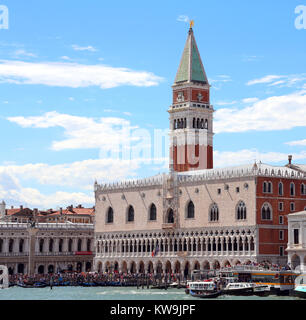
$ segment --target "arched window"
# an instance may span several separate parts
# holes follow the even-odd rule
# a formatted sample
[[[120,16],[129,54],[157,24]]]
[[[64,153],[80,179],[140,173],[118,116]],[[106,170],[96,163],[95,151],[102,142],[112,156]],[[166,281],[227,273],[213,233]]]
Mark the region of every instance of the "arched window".
[[[87,242],[87,251],[91,251],[91,239],[88,239]]]
[[[188,204],[187,209],[187,213],[186,217],[189,218],[194,218],[195,216],[195,210],[194,205],[192,201],[191,200]]]
[[[272,182],[269,181],[268,184],[268,188],[267,192],[270,193],[274,192],[273,191],[272,186]]]
[[[264,203],[261,210],[261,219],[264,220],[272,220],[272,208],[270,204],[268,203]]]
[[[278,186],[278,192],[281,197],[283,194],[283,184],[281,181]]]
[[[151,221],[155,221],[157,217],[156,212],[156,207],[154,203],[152,204],[151,204],[149,212],[149,220]]]
[[[22,239],[20,239],[19,244],[19,252],[22,253],[24,248],[24,240]]]
[[[9,241],[9,251],[10,253],[13,252],[14,242],[13,238],[12,240],[11,238]]]
[[[210,208],[209,217],[210,215],[210,221],[218,221],[219,219],[219,210],[217,204],[214,203]]]
[[[108,211],[107,212],[106,222],[109,223],[113,223],[113,217],[114,219],[113,215],[113,211],[112,207],[109,207]]]
[[[78,239],[77,251],[82,251],[82,239]]]
[[[43,252],[44,244],[44,239],[40,239],[39,246],[39,252]]]
[[[60,239],[59,242],[59,247],[58,251],[61,252],[62,252],[63,248],[63,239]]]
[[[268,190],[267,183],[265,180],[263,183],[263,193],[267,193],[267,188]]]
[[[301,187],[301,195],[305,195],[306,193],[305,186],[302,182]]]
[[[53,239],[50,239],[49,242],[49,252],[53,252],[53,243],[54,243]]]
[[[245,203],[242,201],[240,201],[237,206],[236,210],[236,214],[237,220],[246,220],[247,213],[247,209]]]
[[[169,209],[167,216],[167,220],[166,218],[167,223],[174,223],[174,214],[172,209]]]
[[[127,214],[127,221],[129,222],[133,222],[134,220],[134,210],[133,206],[129,206]]]
[[[295,195],[295,185],[292,181],[290,184],[290,195],[293,196]]]
[[[68,244],[68,251],[71,252],[72,252],[72,248],[73,240],[71,239],[69,239]]]

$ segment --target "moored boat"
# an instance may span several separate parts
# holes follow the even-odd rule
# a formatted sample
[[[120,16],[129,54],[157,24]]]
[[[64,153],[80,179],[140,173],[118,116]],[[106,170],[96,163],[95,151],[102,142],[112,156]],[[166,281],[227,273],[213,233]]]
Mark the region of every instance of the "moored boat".
[[[254,285],[251,283],[235,282],[237,283],[228,283],[224,289],[222,291],[223,294],[230,295],[245,296],[249,296],[254,294],[254,289],[253,291]]]
[[[301,298],[306,299],[306,274],[298,276],[295,280],[295,286],[293,291],[292,292],[292,296],[298,297]]]
[[[16,285],[23,288],[44,288],[48,286],[47,284],[43,282],[39,282],[29,283],[20,282]]]
[[[213,281],[195,281],[193,282],[188,282],[186,290],[186,294],[189,294],[194,297],[203,298],[215,298],[219,296],[222,293],[220,289],[218,291],[216,283]]]

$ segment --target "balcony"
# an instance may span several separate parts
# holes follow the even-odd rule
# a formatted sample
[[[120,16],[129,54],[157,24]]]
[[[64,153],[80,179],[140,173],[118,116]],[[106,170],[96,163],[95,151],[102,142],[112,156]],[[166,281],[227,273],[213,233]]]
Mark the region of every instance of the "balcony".
[[[176,224],[174,223],[166,223],[162,224],[162,229],[165,230],[174,230],[176,228]]]

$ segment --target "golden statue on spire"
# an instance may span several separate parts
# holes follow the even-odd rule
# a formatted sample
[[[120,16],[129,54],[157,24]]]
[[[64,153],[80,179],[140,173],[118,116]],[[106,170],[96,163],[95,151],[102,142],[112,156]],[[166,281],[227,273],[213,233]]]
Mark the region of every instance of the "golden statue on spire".
[[[193,28],[194,24],[194,20],[191,20],[190,23],[190,28]]]

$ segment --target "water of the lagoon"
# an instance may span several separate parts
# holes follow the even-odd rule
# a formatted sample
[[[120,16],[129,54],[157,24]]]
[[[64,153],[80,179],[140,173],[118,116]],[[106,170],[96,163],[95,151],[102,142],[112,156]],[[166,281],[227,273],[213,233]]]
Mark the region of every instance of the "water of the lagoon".
[[[0,300],[178,300],[182,301],[191,300],[200,300],[184,293],[184,289],[171,289],[167,290],[147,289],[138,289],[135,287],[124,287],[120,288],[112,287],[53,287],[52,291],[50,287],[42,288],[30,288],[12,287],[0,290]],[[211,300],[287,300],[305,300],[294,297],[286,296],[272,296],[264,297],[252,296],[248,297],[240,296],[230,296],[222,295],[215,299],[208,299]]]

